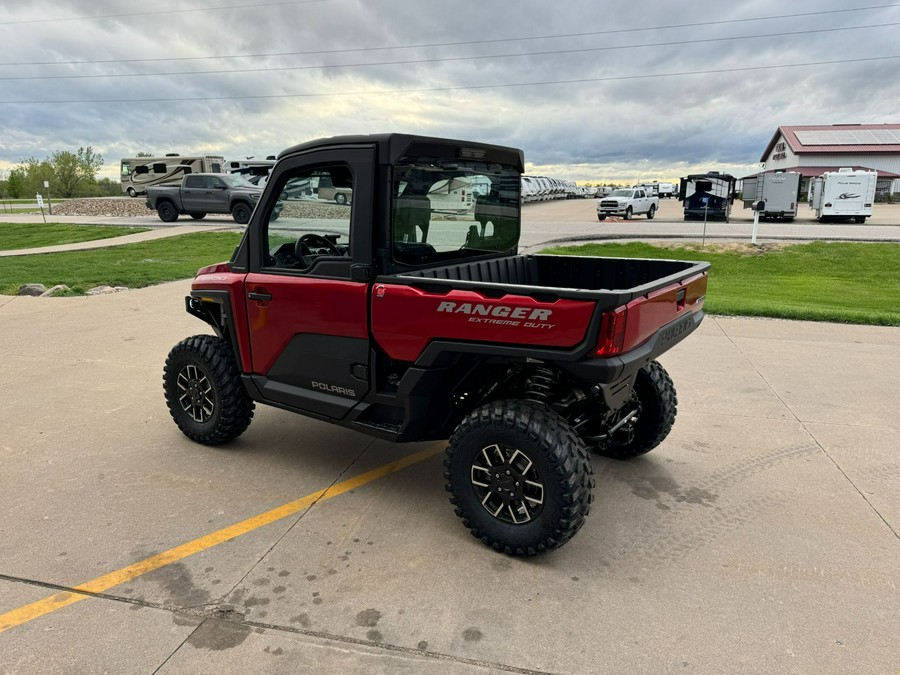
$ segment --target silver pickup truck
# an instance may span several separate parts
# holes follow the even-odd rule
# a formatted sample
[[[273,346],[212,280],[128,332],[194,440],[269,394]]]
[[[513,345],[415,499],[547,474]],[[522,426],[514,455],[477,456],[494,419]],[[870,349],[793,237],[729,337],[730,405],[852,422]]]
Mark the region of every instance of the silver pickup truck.
[[[635,215],[646,214],[647,219],[653,219],[659,207],[659,198],[650,194],[643,188],[636,187],[634,188],[621,188],[613,190],[609,195],[598,200],[597,207],[598,220],[602,221],[609,216],[620,216],[629,221]]]
[[[186,214],[197,220],[204,218],[208,213],[230,213],[238,224],[247,224],[263,190],[240,175],[228,174],[211,174],[197,173],[184,176],[181,186],[160,186],[147,188],[147,207],[156,210],[160,219],[165,222],[172,222],[178,219],[179,215]]]

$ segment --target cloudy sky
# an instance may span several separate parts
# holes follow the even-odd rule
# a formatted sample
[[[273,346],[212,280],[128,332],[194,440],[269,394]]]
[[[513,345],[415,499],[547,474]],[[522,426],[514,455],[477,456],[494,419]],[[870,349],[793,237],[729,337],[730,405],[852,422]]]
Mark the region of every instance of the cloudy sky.
[[[157,0],[151,3],[122,0],[33,0],[0,6],[0,172],[25,159],[90,145],[106,159],[102,176],[117,177],[119,158],[139,153],[222,154],[228,159],[274,154],[291,145],[322,136],[399,131],[499,143],[524,149],[529,172],[586,181],[668,180],[693,171],[715,169],[742,175],[754,170],[768,140],[780,124],[900,123],[900,2],[817,0],[753,0],[733,2],[644,0],[634,5],[583,0],[299,0]]]

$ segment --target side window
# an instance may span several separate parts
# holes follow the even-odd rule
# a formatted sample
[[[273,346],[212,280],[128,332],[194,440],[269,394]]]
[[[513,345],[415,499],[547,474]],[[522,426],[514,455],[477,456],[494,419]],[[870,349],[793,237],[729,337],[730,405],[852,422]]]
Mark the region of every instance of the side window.
[[[201,189],[205,187],[204,180],[202,176],[188,176],[185,182],[185,188],[199,188]]]
[[[207,177],[208,187],[212,189],[222,189],[226,187],[225,183],[221,179],[213,177]]]
[[[167,173],[167,168],[165,163],[153,163],[153,172],[163,174]]]
[[[289,172],[279,178],[280,196],[270,211],[264,236],[266,259],[263,266],[279,273],[290,270],[300,273],[310,272],[318,259],[325,257],[333,258],[350,257],[350,228],[352,207],[353,177],[348,165],[335,165]]]

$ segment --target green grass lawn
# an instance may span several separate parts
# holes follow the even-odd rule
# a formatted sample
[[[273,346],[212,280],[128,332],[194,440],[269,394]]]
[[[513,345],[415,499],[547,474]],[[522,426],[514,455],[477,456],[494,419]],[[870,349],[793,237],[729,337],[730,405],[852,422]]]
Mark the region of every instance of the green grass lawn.
[[[787,246],[709,245],[702,251],[699,246],[663,247],[640,243],[618,244],[593,244],[546,249],[546,253],[577,255],[705,260],[712,263],[705,309],[711,313],[900,326],[900,244],[814,243]],[[66,284],[77,294],[100,284],[118,285],[136,288],[193,276],[199,267],[229,259],[241,236],[232,232],[205,232],[96,250],[0,258],[0,294],[13,295],[24,283]]]
[[[115,237],[147,231],[150,228],[129,228],[114,226],[88,225],[78,225],[59,223],[0,223],[0,250],[15,250],[89,241]]]
[[[615,244],[594,244],[546,249],[545,253],[618,257],[666,258],[710,261],[711,265],[705,311],[715,314],[757,316],[881,325],[900,325],[900,244],[879,244],[832,242],[814,242],[809,244],[753,248],[749,244],[736,247],[708,244],[704,251],[693,245],[674,248],[653,246],[641,243]]]
[[[31,255],[0,258],[0,294],[15,295],[23,283],[40,283],[49,288],[57,284],[66,284],[75,294],[82,294],[92,287],[104,284],[137,288],[173,280],[191,278],[200,267],[229,259],[240,240],[240,232],[203,232],[138,243],[93,250]]]

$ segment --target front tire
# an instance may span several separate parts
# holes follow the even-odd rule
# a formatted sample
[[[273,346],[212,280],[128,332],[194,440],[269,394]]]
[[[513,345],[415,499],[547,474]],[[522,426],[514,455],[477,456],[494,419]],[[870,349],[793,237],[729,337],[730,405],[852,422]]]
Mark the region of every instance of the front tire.
[[[253,417],[254,405],[243,386],[233,349],[225,340],[211,335],[198,335],[183,340],[170,351],[164,367],[164,389],[168,409],[177,426],[190,439],[206,445],[219,445],[235,439],[245,431]]]
[[[597,217],[599,221],[604,221],[606,218],[606,216],[604,215],[598,215]]]
[[[205,213],[189,213],[190,217],[195,220],[201,220],[205,218],[207,214]]]
[[[461,421],[450,440],[446,453],[444,474],[456,513],[473,535],[496,550],[511,555],[537,555],[559,547],[569,541],[581,527],[590,510],[594,480],[588,452],[584,443],[560,416],[535,403],[518,401],[499,401],[479,407]]]
[[[648,221],[653,219],[655,215],[656,209],[655,205],[651,205],[647,213],[647,217]]]
[[[624,215],[624,219],[626,220],[630,220],[632,219],[633,211],[631,206],[627,207]]]
[[[231,211],[232,216],[236,223],[243,225],[248,223],[252,214],[252,209],[246,202],[239,202],[234,204]]]
[[[661,364],[655,360],[638,371],[633,390],[632,398],[622,409],[627,415],[637,410],[636,420],[627,423],[620,429],[603,445],[596,450],[599,454],[616,459],[628,459],[647,453],[659,445],[667,436],[671,430],[677,413],[677,395],[671,378]]]
[[[336,203],[339,205],[346,205],[348,200],[346,195],[342,193],[337,193],[334,198]]]
[[[129,187],[128,189],[127,187],[127,195],[132,198],[136,198],[137,197],[137,193],[135,189],[133,187]]]
[[[157,204],[158,217],[164,222],[175,222],[178,218],[179,214],[172,202],[167,200],[163,200]]]

